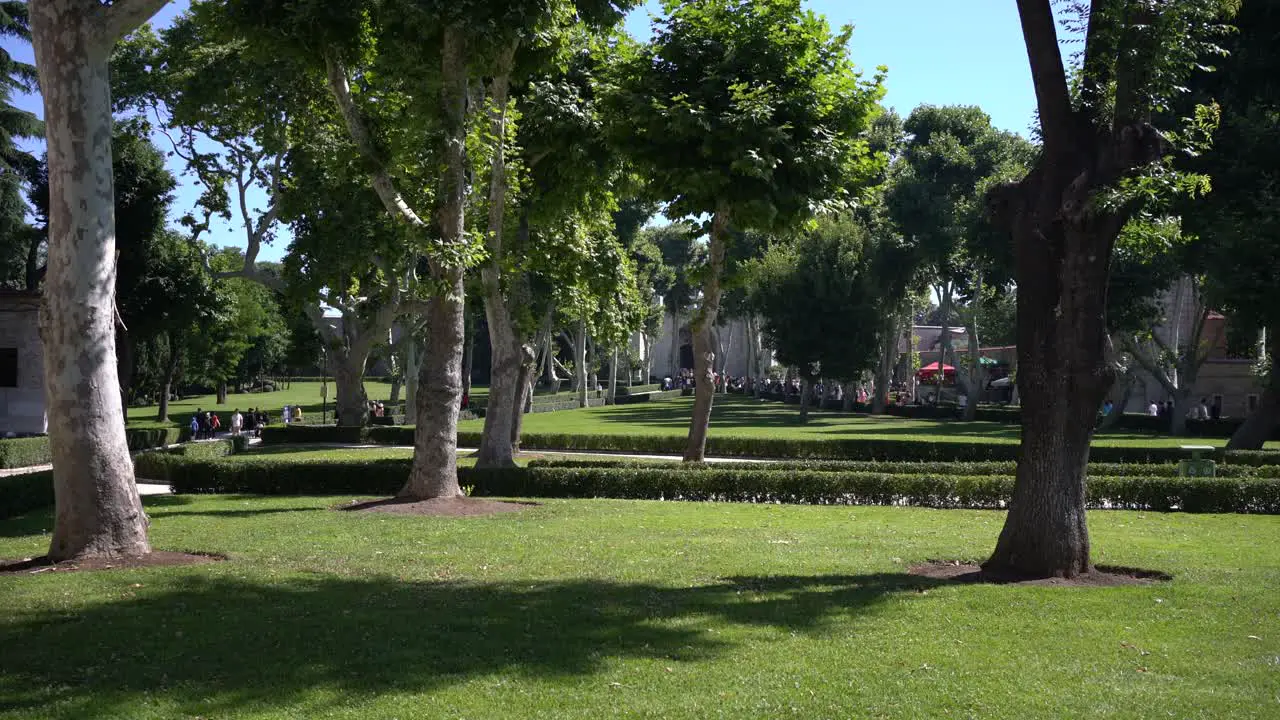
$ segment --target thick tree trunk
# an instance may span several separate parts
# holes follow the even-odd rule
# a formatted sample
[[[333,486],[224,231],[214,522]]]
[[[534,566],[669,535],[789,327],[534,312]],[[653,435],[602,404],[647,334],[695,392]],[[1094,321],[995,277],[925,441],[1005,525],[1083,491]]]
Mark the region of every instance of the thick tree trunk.
[[[966,389],[967,401],[963,414],[963,419],[969,421],[975,420],[979,402],[985,382],[985,372],[981,364],[978,319],[978,307],[980,303],[983,290],[983,274],[978,272],[976,282],[976,290],[972,304],[968,332],[969,376]]]
[[[388,401],[390,405],[394,406],[399,403],[402,390],[403,380],[400,374],[392,375]]]
[[[587,356],[586,352],[587,338],[587,331],[585,319],[580,319],[578,325],[577,331],[574,341],[574,353],[575,373],[574,384],[577,393],[579,408],[587,407],[588,390],[587,381]]]
[[[164,368],[158,409],[157,420],[164,423],[169,422],[169,399],[172,393],[173,382],[180,357],[179,340],[175,333],[169,332],[166,336],[168,355]]]
[[[515,413],[512,419],[510,440],[513,453],[518,453],[520,449],[520,439],[522,430],[523,416],[528,411],[529,401],[532,395],[534,383],[536,378],[536,354],[533,348],[525,344],[522,348],[522,355],[524,362],[522,363],[516,392]]]
[[[228,391],[227,381],[222,380],[218,383],[216,395],[216,404],[219,406],[223,406],[227,405]]]
[[[112,125],[108,57],[116,38],[133,27],[132,16],[160,8],[161,2],[103,5],[75,0],[46,0],[30,5],[31,26],[46,126],[49,183],[48,258],[41,318],[49,443],[54,468],[55,518],[49,556],[52,560],[141,556],[149,552],[148,524],[134,480],[132,462],[127,444],[116,364],[115,331],[116,249],[112,177]]]
[[[428,342],[419,378],[420,388],[416,406],[415,451],[409,479],[399,495],[419,499],[463,496],[457,474],[457,424],[462,392],[462,355],[464,340],[465,289],[463,268],[436,265],[432,272],[439,286],[428,302],[427,324]],[[442,243],[448,248],[461,248],[465,243],[465,208],[467,185],[466,127],[467,73],[464,25],[452,24],[444,29],[442,45],[441,92],[445,166],[437,198],[439,208],[437,221]]]
[[[599,364],[598,349],[595,343],[588,337],[587,365],[588,369],[588,381],[587,383],[588,391],[593,397],[600,385],[597,370]]]
[[[842,411],[846,412],[850,412],[854,410],[854,405],[856,398],[856,384],[853,382],[844,383],[842,398]]]
[[[610,366],[609,387],[607,397],[607,404],[611,405],[615,404],[617,384],[617,376],[619,352],[616,347],[613,351]]]
[[[462,394],[461,369],[465,293],[462,270],[458,269],[444,280],[451,293],[445,296],[433,296],[429,301],[427,328],[429,337],[420,372],[418,397],[416,406],[415,451],[409,479],[399,496],[420,499],[463,496],[457,476],[457,422]],[[458,232],[461,237],[462,204],[459,192],[456,208]]]
[[[368,353],[334,345],[330,345],[330,357],[334,362],[334,379],[336,395],[335,410],[338,425],[359,427],[368,423],[369,412],[367,394],[363,383],[365,367],[368,359]]]
[[[1269,357],[1271,365],[1267,375],[1266,384],[1257,407],[1231,437],[1227,445],[1228,450],[1261,450],[1280,422],[1280,333],[1275,329],[1269,329],[1266,334],[1270,347]]]
[[[872,414],[880,415],[885,413],[888,404],[889,388],[893,375],[893,371],[898,359],[898,350],[899,332],[898,317],[891,314],[886,323],[874,380],[875,385],[872,400]]]
[[[811,399],[813,392],[813,385],[811,380],[807,377],[802,377],[801,382],[799,408],[799,417],[801,424],[808,421]]]
[[[678,315],[673,309],[670,313],[671,321],[671,343],[669,351],[669,363],[670,373],[673,379],[677,379],[680,374],[680,342],[679,319]]]
[[[950,364],[955,368],[954,361],[947,363],[953,354],[952,348],[953,344],[950,329],[950,317],[953,304],[953,294],[952,285],[949,281],[943,284],[940,294],[940,313],[942,320],[938,361],[937,362],[938,371],[935,376],[937,385],[935,400],[935,404],[940,404],[942,400],[942,393],[945,382],[945,365]],[[958,375],[958,368],[955,373]]]
[[[714,397],[714,357],[711,334],[719,314],[722,289],[721,282],[726,250],[726,237],[730,218],[727,208],[720,207],[713,216],[708,249],[708,265],[704,281],[702,303],[691,324],[693,339],[695,367],[695,398],[686,450],[684,456],[685,461],[702,462],[705,458],[705,447]]]

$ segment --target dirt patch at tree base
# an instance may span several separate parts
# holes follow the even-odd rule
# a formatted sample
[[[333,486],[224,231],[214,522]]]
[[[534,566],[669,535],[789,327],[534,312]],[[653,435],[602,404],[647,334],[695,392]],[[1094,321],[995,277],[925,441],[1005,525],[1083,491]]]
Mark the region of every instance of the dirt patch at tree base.
[[[227,560],[225,556],[215,554],[174,552],[168,551],[154,551],[143,556],[111,559],[99,558],[53,562],[46,556],[7,561],[0,559],[0,575],[13,575],[36,574],[47,572],[64,572],[91,571],[205,564]]]
[[[395,498],[366,501],[358,501],[339,507],[341,511],[370,512],[424,516],[458,517],[484,516],[504,513],[519,512],[538,505],[539,503],[484,500],[466,497],[453,497],[424,500],[414,500],[410,498]]]
[[[1158,571],[1102,565],[1096,566],[1092,572],[1082,574],[1073,578],[1024,576],[984,571],[980,565],[955,561],[930,561],[914,565],[909,568],[910,574],[957,584],[971,584],[975,583],[1049,586],[1104,587],[1150,584],[1172,580],[1172,576]]]

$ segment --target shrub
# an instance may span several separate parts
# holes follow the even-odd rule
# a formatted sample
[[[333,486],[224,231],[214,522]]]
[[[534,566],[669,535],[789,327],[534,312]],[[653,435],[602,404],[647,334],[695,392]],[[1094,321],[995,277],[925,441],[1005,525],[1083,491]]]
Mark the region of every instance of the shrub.
[[[644,393],[633,393],[626,395],[619,393],[615,399],[615,404],[621,405],[655,401],[660,401],[672,399],[679,397],[683,394],[681,390],[676,390],[662,391],[658,390]]]
[[[619,384],[616,388],[616,393],[618,396],[627,395],[633,395],[661,391],[663,386],[656,384],[635,385],[629,386]]]
[[[479,496],[652,499],[821,504],[864,504],[991,509],[1005,507],[1012,493],[1014,478],[1002,474],[960,475],[928,472],[900,473],[763,468],[758,466],[688,468],[681,466],[577,467],[541,467],[502,469],[459,468],[460,481]],[[249,462],[190,459],[178,455],[152,454],[153,469],[178,492],[285,494],[355,494],[388,495],[396,492],[405,484],[412,461],[408,459],[329,461],[295,461],[265,457]],[[1280,513],[1280,478],[1183,478],[1165,477],[1092,477],[1086,488],[1090,507],[1166,511]]]
[[[189,428],[175,426],[158,426],[142,426],[126,427],[126,439],[130,450],[138,451],[178,444],[191,438]]]
[[[286,425],[280,424],[266,426],[262,431],[263,443],[270,444],[319,443],[334,444],[364,444],[370,442],[370,433],[374,428],[358,426],[314,425]]]
[[[0,519],[10,518],[53,505],[54,501],[53,479],[51,471],[37,472],[6,477],[0,477]]]
[[[7,469],[28,467],[46,464],[51,462],[51,454],[47,437],[43,436],[22,438],[0,439],[0,468]]]

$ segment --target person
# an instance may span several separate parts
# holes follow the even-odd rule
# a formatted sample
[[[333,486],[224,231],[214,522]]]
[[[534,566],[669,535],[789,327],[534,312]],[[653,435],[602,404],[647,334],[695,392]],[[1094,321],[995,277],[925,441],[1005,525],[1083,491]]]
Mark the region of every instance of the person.
[[[221,428],[221,422],[219,417],[215,412],[211,413],[210,426],[210,439],[212,439]]]
[[[299,423],[303,423],[303,411],[301,406],[294,406],[293,417],[293,421]]]
[[[199,433],[200,429],[199,422],[199,409],[196,414],[192,416],[190,423],[190,428],[192,439],[199,439]]]
[[[205,439],[208,435],[209,431],[209,414],[201,409],[197,409],[198,426],[195,438],[197,440]]]
[[[244,430],[251,436],[255,434],[256,424],[256,412],[254,408],[249,408],[243,420],[244,426]]]
[[[269,416],[260,408],[256,418],[256,437],[261,438],[263,429],[269,422]]]
[[[236,407],[230,419],[231,425],[231,432],[232,436],[240,436],[243,429],[244,417]]]
[[[376,416],[382,418],[380,417],[385,417],[385,407],[382,401],[377,401],[377,409]]]
[[[464,390],[462,397],[461,404],[461,409],[466,410],[469,406],[469,392]]]
[[[1104,403],[1102,409],[1102,413],[1104,417],[1109,416],[1112,412],[1114,408],[1112,401],[1108,398]]]
[[[1158,417],[1160,414],[1160,409],[1157,403],[1153,400],[1149,405],[1147,409],[1147,414],[1152,417]]]
[[[287,426],[291,421],[291,406],[285,405],[282,410],[282,415],[283,421]]]
[[[1197,408],[1197,419],[1204,420],[1208,420],[1210,417],[1206,398],[1201,398],[1200,402]]]

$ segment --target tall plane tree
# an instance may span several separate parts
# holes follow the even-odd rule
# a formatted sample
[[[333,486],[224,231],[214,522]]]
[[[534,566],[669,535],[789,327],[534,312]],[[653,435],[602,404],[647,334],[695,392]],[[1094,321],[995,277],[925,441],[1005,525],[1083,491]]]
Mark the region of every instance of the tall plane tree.
[[[666,17],[655,21],[653,41],[621,67],[614,97],[615,138],[648,178],[656,197],[669,203],[666,213],[673,217],[707,217],[708,255],[700,305],[691,322],[697,381],[685,460],[703,460],[714,395],[713,331],[720,309],[728,229],[784,229],[818,208],[844,205],[877,165],[861,136],[878,110],[880,78],[864,82],[847,56],[852,26],[833,34],[824,17],[802,9],[800,0],[766,0],[745,4],[737,0],[667,0],[663,5]]]
[[[1081,19],[1086,40],[1081,60],[1078,98],[1073,100],[1050,0],[1017,0],[1039,112],[1043,152],[1025,179],[999,188],[990,199],[995,216],[1012,231],[1018,292],[1018,387],[1022,400],[1022,438],[1013,499],[995,550],[983,567],[990,573],[1072,577],[1092,570],[1085,507],[1085,474],[1096,413],[1113,382],[1114,370],[1109,361],[1106,313],[1108,279],[1116,237],[1147,194],[1197,183],[1172,172],[1167,161],[1170,135],[1152,124],[1180,83],[1212,48],[1203,33],[1211,29],[1216,9],[1203,0],[1173,0],[1157,4],[1124,0],[1092,0]]]
[[[50,559],[139,556],[150,552],[146,519],[133,478],[133,468],[127,445],[116,368],[114,292],[116,269],[111,162],[112,113],[108,64],[113,43],[148,19],[166,0],[118,0],[107,6],[95,0],[40,0],[30,5],[32,37],[45,113],[50,193],[48,263],[42,312],[45,378],[56,503],[55,524],[49,554]]]

